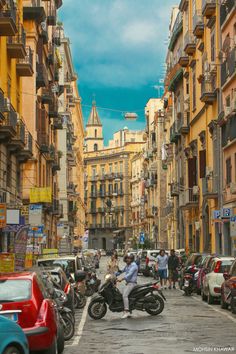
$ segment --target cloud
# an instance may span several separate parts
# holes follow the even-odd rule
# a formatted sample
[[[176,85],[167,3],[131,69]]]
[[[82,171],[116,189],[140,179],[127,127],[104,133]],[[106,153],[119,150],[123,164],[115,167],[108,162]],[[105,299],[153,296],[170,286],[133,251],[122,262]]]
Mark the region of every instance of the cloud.
[[[72,44],[73,57],[82,83],[94,88],[99,87],[123,87],[128,88],[148,85],[149,83],[154,84],[162,74],[162,64],[165,58],[165,53],[166,47],[164,43],[168,35],[168,27],[171,5],[173,5],[173,0],[148,0],[145,2],[141,0],[65,0],[60,15],[64,22],[67,35],[69,36]]]

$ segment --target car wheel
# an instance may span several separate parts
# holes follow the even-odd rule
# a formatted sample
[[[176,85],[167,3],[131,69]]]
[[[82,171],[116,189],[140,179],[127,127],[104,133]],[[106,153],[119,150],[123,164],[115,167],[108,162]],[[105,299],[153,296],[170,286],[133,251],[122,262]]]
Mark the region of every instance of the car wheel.
[[[196,293],[197,291],[197,295],[201,295],[201,289],[199,288],[198,287]]]
[[[228,304],[223,300],[223,296],[221,294],[221,301],[220,299],[221,308],[223,309],[227,309],[228,308]]]
[[[57,341],[58,354],[59,354],[63,353],[65,341],[64,338],[64,333],[63,326],[60,324],[58,328],[58,332]]]
[[[207,300],[207,296],[204,294],[204,290],[202,289],[201,288],[201,293],[202,301],[206,301]]]
[[[20,354],[21,352],[17,347],[13,346],[10,346],[4,350],[3,354]]]
[[[207,298],[207,303],[209,304],[213,304],[214,302],[214,297],[210,294],[210,290],[209,290]]]

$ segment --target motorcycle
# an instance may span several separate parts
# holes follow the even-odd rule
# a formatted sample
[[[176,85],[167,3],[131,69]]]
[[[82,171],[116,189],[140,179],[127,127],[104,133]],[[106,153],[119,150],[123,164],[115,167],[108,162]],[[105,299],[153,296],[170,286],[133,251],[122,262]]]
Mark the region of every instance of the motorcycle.
[[[86,287],[85,294],[87,296],[91,296],[96,292],[97,292],[101,283],[101,280],[97,278],[97,277],[96,273],[92,272],[88,272],[87,275],[85,283]]]
[[[79,288],[78,284],[74,283],[72,284],[71,284],[73,288],[74,292],[74,306],[76,309],[80,309],[84,308],[84,307],[86,303],[86,298],[84,294],[82,294],[82,293],[79,289]]]
[[[64,337],[65,341],[67,341],[71,339],[74,335],[75,327],[75,319],[73,314],[71,310],[64,306],[64,304],[67,300],[67,296],[61,290],[57,289],[55,289],[54,295],[54,299],[55,305],[59,314],[59,319],[63,327],[64,333]]]
[[[190,296],[191,294],[197,290],[197,281],[199,269],[195,266],[189,266],[184,275],[184,284],[183,289],[186,296]]]
[[[123,298],[121,293],[116,286],[116,277],[109,274],[105,278],[105,282],[100,289],[97,294],[93,296],[88,308],[88,312],[89,316],[93,319],[100,319],[104,317],[107,311],[107,305],[111,312],[120,312],[124,311]],[[145,311],[151,315],[158,315],[163,311],[164,307],[164,299],[166,302],[166,299],[162,292],[159,288],[156,282],[135,286],[131,292],[129,296],[130,312],[134,310]]]

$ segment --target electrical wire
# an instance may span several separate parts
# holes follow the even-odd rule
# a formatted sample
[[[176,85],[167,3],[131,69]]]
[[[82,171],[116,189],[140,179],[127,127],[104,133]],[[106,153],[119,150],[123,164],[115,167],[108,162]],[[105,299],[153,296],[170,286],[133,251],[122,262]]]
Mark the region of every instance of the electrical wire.
[[[135,113],[137,112],[141,112],[141,111],[143,112],[144,111],[143,107],[142,109],[132,110],[128,109],[130,110],[121,110],[110,108],[105,107],[97,106],[98,109],[106,110],[110,111],[117,112],[121,113],[130,112],[130,111]],[[84,103],[80,104],[85,107],[93,108],[92,107],[92,105],[82,104]]]

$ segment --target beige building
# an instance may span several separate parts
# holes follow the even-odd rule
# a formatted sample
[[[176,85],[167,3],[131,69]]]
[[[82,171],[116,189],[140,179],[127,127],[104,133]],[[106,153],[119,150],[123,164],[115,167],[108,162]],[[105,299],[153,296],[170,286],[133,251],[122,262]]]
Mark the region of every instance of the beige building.
[[[107,249],[128,247],[132,241],[131,214],[131,191],[130,187],[131,173],[131,160],[135,153],[141,150],[143,143],[137,142],[123,142],[121,146],[113,148],[94,149],[94,145],[100,147],[103,145],[103,135],[101,121],[97,112],[95,103],[93,103],[92,111],[88,121],[85,141],[87,145],[88,152],[85,153],[85,197],[87,212],[87,228],[89,231],[89,247]],[[95,138],[95,131],[97,128],[97,135]],[[98,127],[100,129],[98,135]]]

